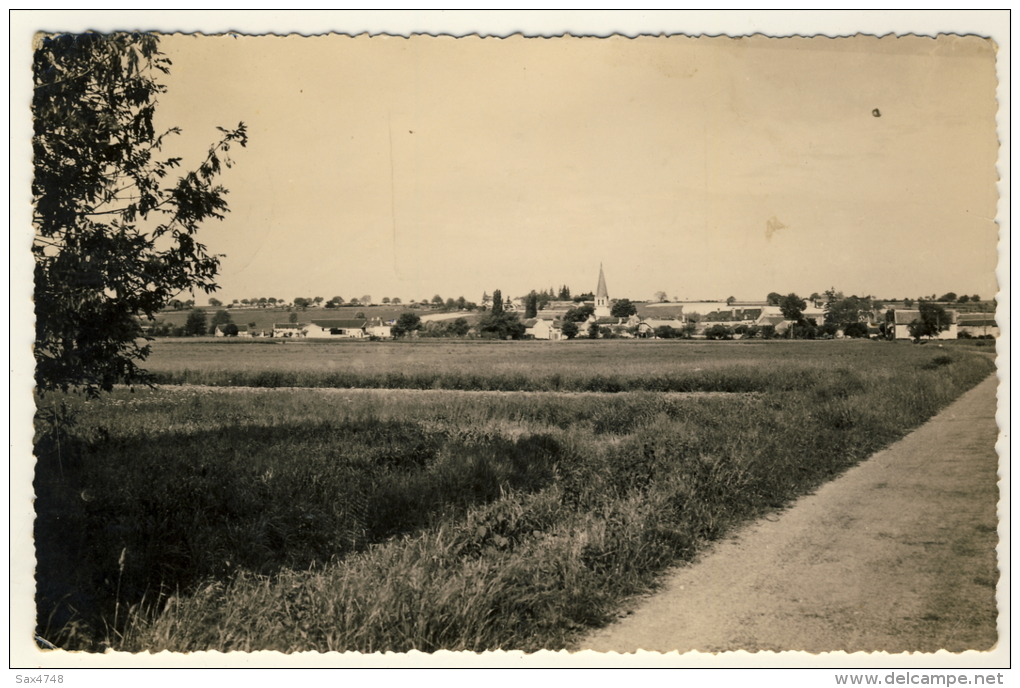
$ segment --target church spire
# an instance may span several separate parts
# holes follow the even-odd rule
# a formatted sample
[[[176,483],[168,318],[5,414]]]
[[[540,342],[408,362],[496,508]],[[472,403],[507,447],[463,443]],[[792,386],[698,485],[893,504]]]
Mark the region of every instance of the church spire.
[[[596,297],[601,298],[608,299],[608,292],[604,275],[602,264],[600,262],[600,269]]]
[[[598,285],[595,297],[595,313],[596,317],[610,317],[610,312],[609,297],[602,265],[600,264],[600,268]]]

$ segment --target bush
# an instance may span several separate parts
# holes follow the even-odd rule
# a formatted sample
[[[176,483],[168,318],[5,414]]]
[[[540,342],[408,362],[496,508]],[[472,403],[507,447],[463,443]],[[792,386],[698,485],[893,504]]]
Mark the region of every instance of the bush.
[[[829,337],[834,337],[838,332],[838,325],[834,323],[826,323],[821,326],[820,330],[822,335]]]
[[[936,357],[929,362],[921,366],[924,370],[934,370],[951,364],[955,361],[950,355],[941,355]]]
[[[844,330],[844,336],[852,338],[864,338],[868,336],[868,329],[867,324],[859,322],[847,324]]]
[[[793,337],[797,339],[805,339],[812,340],[816,338],[818,334],[818,328],[810,324],[795,324],[793,327]]]
[[[733,340],[733,331],[727,326],[721,324],[717,324],[705,330],[705,334],[706,338],[712,340]]]

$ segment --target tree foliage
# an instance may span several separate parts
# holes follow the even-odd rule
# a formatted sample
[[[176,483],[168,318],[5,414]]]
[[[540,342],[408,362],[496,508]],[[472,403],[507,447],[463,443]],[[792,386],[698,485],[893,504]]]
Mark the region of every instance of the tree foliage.
[[[569,340],[575,339],[579,332],[579,328],[576,322],[567,320],[562,323],[561,330],[562,334]]]
[[[824,323],[833,324],[844,329],[851,325],[859,324],[867,320],[873,306],[871,299],[867,297],[858,297],[854,295],[846,298],[842,292],[836,292],[833,287],[825,292],[826,299]]]
[[[225,310],[219,310],[214,313],[211,322],[211,327],[214,328],[219,325],[225,325],[232,322],[232,318],[229,312]]]
[[[189,313],[184,326],[184,334],[191,336],[201,336],[207,334],[207,324],[206,313],[200,309],[195,309]]]
[[[611,311],[611,316],[619,318],[628,318],[637,313],[637,307],[628,299],[624,298],[617,301],[613,304]]]
[[[583,322],[588,320],[594,313],[594,306],[590,304],[586,304],[569,309],[564,315],[564,320],[572,322]]]
[[[784,318],[795,323],[801,323],[803,319],[803,311],[807,306],[806,302],[794,293],[791,293],[786,296],[780,298],[778,304],[782,313]]]
[[[411,313],[402,313],[395,324],[391,328],[391,333],[394,338],[398,338],[410,335],[413,332],[421,329],[421,318],[417,314]]]
[[[149,345],[140,343],[140,318],[150,319],[183,291],[215,291],[219,259],[194,237],[202,221],[222,218],[227,211],[226,190],[215,182],[221,170],[232,165],[228,153],[232,145],[245,145],[248,137],[243,122],[235,130],[225,130],[196,169],[173,179],[171,173],[181,166],[181,158],[162,157],[163,143],[180,129],[157,132],[152,124],[158,96],[166,90],[155,78],[170,71],[171,61],[160,53],[156,36],[135,33],[48,35],[40,40],[34,55],[33,134],[34,178],[32,183],[34,236],[36,329],[36,381],[39,392],[81,390],[90,397],[111,389],[116,382],[148,382],[149,376],[137,365],[149,355]]]
[[[654,329],[654,336],[660,339],[668,339],[683,338],[683,332],[679,329],[666,325],[660,325]]]
[[[866,323],[860,322],[854,322],[846,325],[844,332],[844,336],[851,338],[864,338],[868,336],[868,327]]]
[[[516,313],[504,311],[497,313],[493,310],[483,315],[478,324],[478,329],[482,334],[500,339],[519,339],[525,334],[526,328]]]
[[[930,338],[937,335],[950,327],[951,319],[945,308],[930,301],[919,302],[919,318],[914,320],[907,326],[912,337],[917,341],[924,337]]]
[[[705,338],[711,340],[731,340],[734,336],[733,330],[728,326],[721,324],[716,324],[705,330]]]
[[[537,316],[539,299],[538,293],[532,290],[525,299],[525,319],[534,318]]]

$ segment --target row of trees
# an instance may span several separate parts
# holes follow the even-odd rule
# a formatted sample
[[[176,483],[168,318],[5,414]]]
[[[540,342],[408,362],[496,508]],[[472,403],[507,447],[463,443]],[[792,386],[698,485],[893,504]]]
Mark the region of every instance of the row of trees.
[[[976,294],[969,296],[965,294],[958,296],[953,292],[949,292],[935,299],[933,294],[933,299],[940,302],[951,303],[955,302],[958,303],[978,302],[981,300],[979,295]]]

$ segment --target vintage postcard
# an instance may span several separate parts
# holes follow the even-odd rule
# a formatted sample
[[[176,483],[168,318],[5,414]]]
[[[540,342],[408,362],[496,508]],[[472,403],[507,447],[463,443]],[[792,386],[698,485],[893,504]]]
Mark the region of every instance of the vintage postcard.
[[[31,230],[11,262],[29,270],[19,289],[32,297],[23,353],[21,418],[36,434],[11,455],[26,483],[12,482],[12,512],[27,512],[27,559],[12,558],[13,589],[28,608],[11,630],[26,666],[104,666],[104,662],[199,661],[205,652],[331,667],[386,652],[391,664],[509,657],[593,667],[614,652],[622,665],[699,666],[722,657],[744,667],[846,660],[852,667],[887,666],[886,654],[962,668],[995,666],[1008,639],[1008,464],[1000,409],[1008,387],[1001,246],[1002,121],[996,39],[951,27],[931,35],[692,33],[680,30],[539,35],[525,33],[180,31],[139,23],[140,32],[72,30],[52,22],[15,47],[30,52]]]

